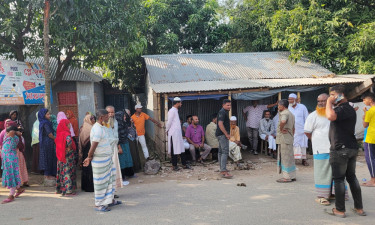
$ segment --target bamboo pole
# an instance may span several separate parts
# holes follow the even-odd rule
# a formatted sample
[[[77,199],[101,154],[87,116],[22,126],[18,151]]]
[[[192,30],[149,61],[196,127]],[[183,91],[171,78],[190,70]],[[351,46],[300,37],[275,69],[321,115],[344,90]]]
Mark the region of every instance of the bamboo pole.
[[[228,93],[228,99],[231,100],[232,100],[232,98],[231,94],[232,94],[230,90]],[[232,115],[232,108],[231,106],[229,113],[229,117],[233,116]]]
[[[279,92],[278,95],[278,100],[281,100],[282,96],[282,92]]]
[[[165,119],[164,121],[165,127],[168,121],[168,94],[164,94],[164,107],[165,113],[164,118],[165,116],[164,120]],[[164,153],[165,160],[167,160],[168,148],[168,137],[166,133],[165,134],[165,155]]]
[[[300,103],[301,101],[300,92],[297,92],[297,102]]]

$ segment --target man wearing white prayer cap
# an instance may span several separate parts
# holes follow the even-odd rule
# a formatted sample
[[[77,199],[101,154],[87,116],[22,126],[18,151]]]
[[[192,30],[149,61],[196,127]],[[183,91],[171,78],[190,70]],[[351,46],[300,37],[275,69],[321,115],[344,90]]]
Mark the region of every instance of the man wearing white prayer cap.
[[[242,160],[241,150],[241,146],[243,149],[247,149],[247,147],[241,144],[240,139],[240,133],[239,128],[237,125],[237,119],[235,116],[231,116],[230,119],[230,130],[229,149],[229,157],[236,163],[238,163],[239,160]]]
[[[305,122],[308,116],[308,111],[305,105],[298,103],[297,102],[297,96],[295,93],[291,93],[288,98],[289,104],[288,110],[295,116],[295,124],[294,145],[293,143],[294,157],[296,159],[302,159],[302,163],[305,167],[309,165],[306,160],[307,159],[306,154],[306,149],[308,146],[308,139],[306,135],[304,133],[304,128]]]
[[[181,161],[182,164],[184,169],[191,169],[190,164],[189,166],[186,162],[185,155],[185,149],[183,140],[182,135],[181,122],[178,113],[178,109],[182,106],[182,102],[180,98],[176,97],[173,100],[172,107],[168,112],[168,118],[166,126],[166,130],[168,138],[168,154],[170,154],[172,159],[173,170],[178,172],[179,168],[177,165],[178,159],[178,155],[180,155]]]

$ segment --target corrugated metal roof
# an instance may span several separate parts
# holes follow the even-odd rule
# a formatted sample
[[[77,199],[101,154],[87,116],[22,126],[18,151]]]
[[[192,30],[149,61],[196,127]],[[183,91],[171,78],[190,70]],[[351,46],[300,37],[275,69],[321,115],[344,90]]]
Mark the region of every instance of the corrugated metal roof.
[[[318,77],[332,75],[332,72],[317,64],[309,62],[307,58],[303,58],[296,63],[290,62],[288,58],[290,52],[259,52],[255,53],[235,53],[213,54],[190,54],[168,55],[149,55],[143,56],[145,60],[151,83],[154,84],[180,83],[187,82],[210,81],[225,80],[250,80],[254,79],[297,78],[306,78],[315,76]]]
[[[206,91],[229,90],[241,89],[264,88],[278,88],[292,86],[303,86],[322,85],[333,84],[356,83],[361,83],[368,79],[374,78],[375,75],[340,75],[333,78],[309,78],[287,79],[265,79],[243,80],[217,81],[186,82],[184,83],[176,83],[150,84],[153,90],[157,93],[170,93],[187,92]]]
[[[64,73],[62,80],[63,81],[78,81],[95,82],[99,82],[103,80],[103,78],[97,74],[94,73],[85,69],[80,69],[75,67],[69,66],[68,70]],[[58,61],[54,58],[50,58],[50,65],[51,79],[54,80],[55,78],[55,73],[57,69],[58,65]],[[44,65],[44,60],[41,56],[40,58],[34,58],[30,59],[30,58],[26,59],[25,62],[35,63],[37,64]]]

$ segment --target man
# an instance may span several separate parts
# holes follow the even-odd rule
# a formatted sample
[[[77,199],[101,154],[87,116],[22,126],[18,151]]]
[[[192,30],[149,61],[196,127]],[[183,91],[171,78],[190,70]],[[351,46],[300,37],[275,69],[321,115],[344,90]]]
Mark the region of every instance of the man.
[[[365,95],[364,94],[363,100],[364,104],[371,107],[368,111],[366,107],[364,109],[365,114],[363,118],[364,119],[363,124],[364,128],[367,129],[366,138],[365,136],[364,144],[365,156],[369,171],[371,176],[371,180],[367,182],[362,184],[363,186],[370,187],[375,187],[375,96],[373,93],[369,93]]]
[[[180,156],[182,165],[184,166],[184,169],[191,169],[191,167],[190,166],[186,164],[184,143],[183,143],[180,118],[179,119],[178,110],[182,105],[182,102],[180,98],[177,97],[173,99],[173,106],[168,112],[168,120],[166,126],[166,130],[168,138],[168,154],[170,154],[172,158],[172,162],[173,168],[174,171],[178,171],[179,169],[177,165],[178,157],[179,154]]]
[[[227,178],[229,179],[234,177],[228,172],[228,171],[226,167],[229,150],[230,129],[229,112],[231,108],[231,102],[228,98],[223,100],[222,108],[218,113],[217,121],[218,121],[216,133],[216,135],[219,141],[219,146],[218,159],[220,167],[220,173],[223,178]]]
[[[217,124],[217,113],[215,113],[211,115],[211,120],[210,124],[207,125],[206,130],[206,140],[207,144],[211,147],[212,159],[215,160],[213,159],[217,160],[218,156],[218,152],[219,144],[218,140],[216,136]]]
[[[90,136],[91,146],[89,151],[88,156],[83,162],[83,166],[88,167],[91,161],[93,172],[93,174],[96,211],[105,212],[110,211],[109,206],[118,205],[123,202],[114,200],[114,191],[116,183],[116,169],[113,163],[112,159],[113,155],[113,151],[111,147],[107,129],[104,125],[109,121],[108,112],[104,109],[100,109],[97,113],[97,122],[93,126],[91,130]]]
[[[108,136],[111,142],[111,146],[113,150],[113,159],[112,159],[116,169],[116,188],[122,188],[123,186],[128,184],[128,182],[123,182],[120,164],[118,154],[122,154],[122,150],[120,146],[118,144],[119,139],[118,138],[118,123],[116,119],[115,118],[115,107],[110,105],[106,107],[108,114],[109,119],[107,124],[106,122],[106,126],[108,130],[109,134]],[[115,195],[115,199],[119,196]]]
[[[263,114],[263,111],[273,107],[277,105],[277,103],[273,104],[265,105],[258,105],[259,101],[257,100],[253,100],[252,102],[252,106],[249,106],[243,109],[243,115],[246,122],[246,127],[249,140],[250,144],[250,150],[253,152],[254,156],[258,154],[257,150],[258,142],[258,135],[259,123],[262,118]]]
[[[278,172],[283,174],[283,178],[277,180],[277,182],[282,183],[286,183],[296,181],[296,169],[294,157],[293,147],[295,126],[295,120],[294,116],[288,109],[288,101],[285,99],[283,99],[278,102],[279,117],[279,121],[277,131],[276,140],[276,144],[279,144],[278,159]]]
[[[185,136],[186,130],[188,127],[192,122],[192,115],[188,115],[187,117],[186,115],[186,121],[187,122],[183,123],[182,127],[183,133],[184,138]]]
[[[203,160],[206,159],[209,154],[210,154],[211,148],[210,146],[204,143],[205,141],[205,136],[204,132],[203,127],[199,125],[199,121],[198,116],[194,115],[192,118],[192,124],[187,127],[185,135],[186,136],[188,143],[189,141],[190,146],[189,150],[192,157],[193,162],[195,162],[196,160],[196,150],[200,150],[198,151],[202,153],[197,161],[201,163],[203,163]]]
[[[271,113],[269,110],[265,110],[267,111],[264,111],[264,118],[260,120],[260,122],[259,135],[262,140],[266,140],[268,143],[268,153],[269,157],[271,155],[271,151],[273,151],[273,154],[276,150],[276,142],[275,140],[276,136],[276,132],[273,121],[271,118]]]
[[[306,119],[308,115],[308,111],[307,109],[303,104],[297,103],[297,95],[293,93],[291,93],[288,98],[289,104],[288,110],[294,115],[295,119],[295,130],[293,147],[294,153],[294,158],[297,159],[302,159],[302,165],[307,166],[309,165],[306,160],[307,159],[306,154],[306,149],[308,146],[308,139],[306,135],[304,133],[304,126]]]
[[[162,128],[162,125],[157,121],[152,118],[145,113],[142,112],[142,105],[138,104],[135,107],[136,112],[131,116],[131,118],[133,121],[136,128],[137,134],[137,140],[141,145],[145,159],[148,160],[150,159],[148,150],[145,137],[145,121],[148,120],[152,121],[155,124],[161,128]]]
[[[331,167],[329,163],[329,151],[330,153],[329,133],[330,121],[326,117],[326,106],[328,95],[324,93],[318,96],[317,101],[317,105],[316,110],[309,115],[306,120],[304,127],[304,131],[307,137],[311,139],[314,161],[314,176],[315,186],[317,193],[317,197],[316,201],[322,205],[330,205],[329,196],[330,198],[332,187],[332,172]]]
[[[332,169],[335,191],[335,204],[336,208],[333,208],[332,211],[326,211],[328,214],[341,217],[346,217],[345,212],[345,182],[344,184],[345,177],[349,184],[354,201],[355,213],[362,216],[366,215],[363,209],[361,190],[355,173],[356,161],[358,150],[357,142],[355,136],[356,112],[349,104],[346,98],[345,86],[341,85],[337,85],[330,89],[330,96],[327,101],[326,110],[326,117],[331,121],[329,130],[330,150],[330,164]]]
[[[243,145],[242,144],[240,140],[240,133],[239,128],[237,125],[237,118],[234,116],[233,115],[230,119],[230,133],[229,152],[229,157],[236,163],[238,163],[241,159],[242,161],[241,148],[245,149],[248,147]]]

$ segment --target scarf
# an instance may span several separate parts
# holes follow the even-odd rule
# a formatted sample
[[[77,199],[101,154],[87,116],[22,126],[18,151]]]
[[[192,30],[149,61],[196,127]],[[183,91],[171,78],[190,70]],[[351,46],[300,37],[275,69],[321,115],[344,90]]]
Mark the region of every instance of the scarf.
[[[75,116],[73,112],[74,111],[68,110],[67,109],[66,113],[69,117],[69,120],[72,126],[72,128],[74,132],[74,134],[77,134],[75,135],[74,135],[71,137],[78,136],[79,132],[79,128],[78,121]]]
[[[50,126],[50,127],[52,131],[52,124],[49,120],[45,118],[46,113],[47,115],[48,109],[44,108],[41,108],[38,113],[39,127],[39,142],[42,143],[43,137],[43,129],[44,125]],[[47,134],[46,134],[47,136],[49,135]],[[49,138],[48,136],[47,138]]]
[[[128,139],[129,129],[129,127],[131,127],[130,117],[127,113],[123,111],[118,111],[120,112],[116,112],[115,117],[118,123],[118,131],[119,143],[122,144],[126,143]],[[124,121],[124,117],[126,114],[126,118]]]
[[[67,119],[66,114],[64,112],[60,111],[57,115],[57,122],[59,125],[60,121],[62,121],[63,119]],[[75,135],[75,133],[72,126],[71,126],[70,130],[71,132],[71,136],[74,137]]]
[[[38,144],[39,142],[39,127],[38,112],[36,112],[36,120],[33,125],[32,130],[32,141],[31,146],[35,145],[33,144]]]
[[[56,155],[58,160],[62,162],[66,163],[66,143],[67,137],[71,135],[69,127],[70,122],[66,119],[62,119],[58,125],[57,129],[55,142],[56,146]],[[71,146],[74,151],[76,148],[74,141],[73,140]]]
[[[2,147],[4,139],[5,139],[6,135],[6,128],[10,127],[11,126],[17,127],[17,123],[16,122],[11,120],[12,119],[7,119],[6,121],[5,119],[4,125],[4,129],[1,131],[0,136],[0,153],[2,148]]]
[[[58,126],[57,117],[55,115],[51,114],[50,118],[50,122],[51,121],[54,132],[54,136],[56,134],[57,126]]]
[[[92,115],[89,114],[85,116],[83,125],[82,126],[81,130],[79,134],[79,141],[80,149],[82,149],[82,147],[86,146],[86,145],[90,140],[90,133],[93,126],[91,119]]]

